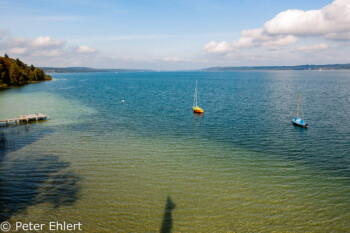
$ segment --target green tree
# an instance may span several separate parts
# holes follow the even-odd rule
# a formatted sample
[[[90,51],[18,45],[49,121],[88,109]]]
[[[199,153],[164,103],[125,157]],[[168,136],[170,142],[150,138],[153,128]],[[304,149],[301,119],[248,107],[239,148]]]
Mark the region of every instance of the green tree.
[[[16,64],[20,67],[22,66],[22,62],[17,58],[16,60]]]
[[[12,62],[9,70],[10,83],[8,84],[12,85],[21,84],[21,78],[20,78],[21,76],[20,69],[17,64],[13,63]]]
[[[4,65],[0,64],[0,86],[3,82],[3,78],[4,80],[3,73],[3,66]]]
[[[35,78],[34,71],[30,70],[29,74],[27,76],[30,81],[35,81]]]
[[[22,85],[27,82],[34,81],[39,81],[52,80],[51,76],[46,75],[42,69],[36,68],[32,65],[28,66],[18,59],[14,59],[10,58],[5,53],[5,57],[0,57],[0,89],[7,88],[5,87],[11,86]]]
[[[5,53],[4,57],[7,58],[9,58],[9,56]]]
[[[44,80],[45,76],[45,75],[43,71],[44,70],[38,69],[40,68],[35,68],[34,73],[34,79],[38,81],[40,81]]]

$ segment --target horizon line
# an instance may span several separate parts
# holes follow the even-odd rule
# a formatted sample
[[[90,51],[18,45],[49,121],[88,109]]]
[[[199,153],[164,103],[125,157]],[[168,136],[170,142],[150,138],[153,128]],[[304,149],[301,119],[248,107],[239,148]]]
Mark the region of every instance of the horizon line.
[[[64,67],[45,66],[41,66],[38,68],[49,69],[83,69],[101,71],[125,70],[144,71],[205,71],[218,69],[216,70],[242,69],[240,70],[247,69],[253,69],[251,70],[258,69],[263,69],[267,70],[270,69],[274,70],[283,69],[304,68],[302,67],[308,68],[306,67],[313,68],[323,68],[339,70],[340,69],[346,69],[346,70],[350,69],[350,63],[335,63],[333,64],[313,64],[291,65],[276,65],[254,66],[218,66],[208,67],[195,69],[191,69],[163,70],[156,69],[134,68],[98,68],[85,66],[73,67],[75,66],[69,67],[70,66]],[[346,67],[341,67],[344,66]]]

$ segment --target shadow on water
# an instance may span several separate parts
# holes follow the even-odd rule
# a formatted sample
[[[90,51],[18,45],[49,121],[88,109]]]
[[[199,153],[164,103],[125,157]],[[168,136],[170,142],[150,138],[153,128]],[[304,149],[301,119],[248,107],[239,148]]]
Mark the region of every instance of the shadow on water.
[[[39,204],[46,203],[51,204],[53,208],[57,208],[63,205],[72,205],[78,198],[80,187],[79,183],[80,177],[69,169],[70,165],[68,162],[60,161],[58,156],[40,153],[24,154],[18,155],[9,153],[14,152],[40,139],[53,131],[43,128],[26,127],[24,131],[22,127],[9,128],[0,132],[0,222],[8,219],[17,214],[27,210],[28,207]]]
[[[170,196],[168,196],[165,208],[164,213],[163,219],[160,231],[162,233],[170,233],[173,225],[172,214],[173,209],[175,209],[175,203],[171,200]]]
[[[5,156],[9,153],[16,151],[27,145],[31,144],[39,140],[54,131],[43,126],[39,124],[26,124],[21,126],[14,125],[7,127],[0,127],[0,163]]]

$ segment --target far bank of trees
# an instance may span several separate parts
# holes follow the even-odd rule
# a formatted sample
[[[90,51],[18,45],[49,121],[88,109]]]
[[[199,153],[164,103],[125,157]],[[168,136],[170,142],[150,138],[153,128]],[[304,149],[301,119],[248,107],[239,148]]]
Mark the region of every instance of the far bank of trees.
[[[0,89],[5,88],[12,86],[16,86],[40,81],[52,80],[51,76],[45,74],[43,70],[39,68],[37,68],[32,65],[28,66],[18,59],[9,58],[7,54],[5,54],[4,57],[0,57]]]

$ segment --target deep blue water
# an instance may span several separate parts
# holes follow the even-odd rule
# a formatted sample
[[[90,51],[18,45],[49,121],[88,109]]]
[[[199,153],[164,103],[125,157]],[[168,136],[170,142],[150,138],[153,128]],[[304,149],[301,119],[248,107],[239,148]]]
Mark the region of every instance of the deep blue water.
[[[72,214],[92,232],[141,231],[147,226],[147,232],[158,228],[160,221],[154,206],[162,206],[168,195],[172,194],[171,200],[176,203],[174,226],[179,231],[235,231],[290,231],[302,227],[307,230],[319,231],[327,226],[330,231],[341,231],[349,229],[347,222],[349,215],[350,159],[350,71],[244,71],[240,72],[169,72],[52,74],[53,81],[30,85],[0,92],[0,116],[4,118],[37,111],[50,114],[50,122],[0,128],[0,220],[22,219],[23,215],[31,220],[37,216],[39,221],[45,221],[57,215],[62,221],[65,216]],[[309,125],[308,129],[292,126],[291,121],[296,115],[298,96],[301,92],[302,109],[299,113]],[[196,115],[191,112],[196,79],[198,83],[199,104],[205,111],[204,115]],[[110,218],[103,229],[97,222]],[[103,210],[93,215],[90,210],[99,208]],[[135,212],[149,211],[135,218]],[[51,203],[53,207],[42,206],[43,203]],[[198,220],[197,224],[191,222],[192,217]],[[230,223],[233,218],[238,221]]]
[[[62,81],[50,83],[44,86],[48,91],[56,93],[70,99],[76,99],[100,111],[92,121],[99,121],[98,128],[101,132],[126,128],[146,137],[171,136],[189,138],[194,137],[223,142],[255,151],[268,153],[291,160],[297,160],[320,171],[334,174],[348,180],[350,176],[350,72],[346,71],[267,71],[261,72],[247,71],[245,72],[173,72],[125,73],[53,74],[53,78]],[[291,125],[291,121],[296,115],[298,92],[301,92],[303,118],[310,124],[307,130]],[[206,110],[203,116],[191,115],[191,110],[194,92],[195,80],[198,80],[199,105]],[[31,91],[42,88],[42,86],[32,87]]]

